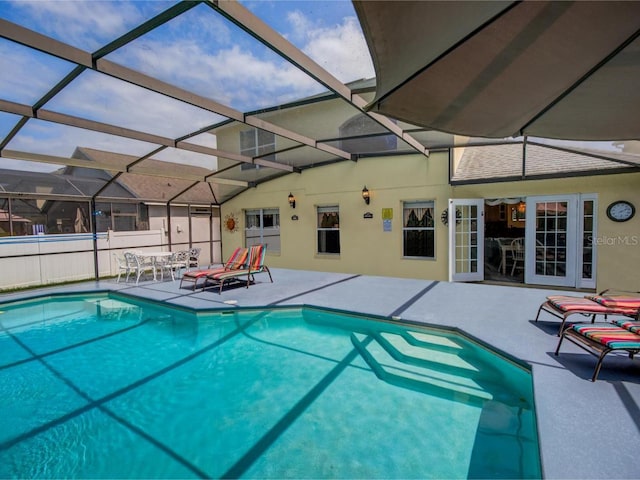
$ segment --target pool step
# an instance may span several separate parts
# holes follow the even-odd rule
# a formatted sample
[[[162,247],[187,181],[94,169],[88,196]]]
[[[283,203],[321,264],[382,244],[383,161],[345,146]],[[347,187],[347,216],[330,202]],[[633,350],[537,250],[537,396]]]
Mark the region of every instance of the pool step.
[[[133,313],[141,314],[141,308],[138,306],[133,304],[110,298],[92,298],[84,300],[85,310],[94,315],[100,320],[118,320]]]
[[[402,331],[398,334],[409,344],[418,347],[426,348],[432,350],[453,353],[457,353],[463,350],[463,346],[456,342],[453,338],[441,335],[435,335],[430,333],[408,330]],[[381,333],[385,334],[388,332],[383,332]]]
[[[391,384],[446,398],[467,402],[482,402],[493,399],[493,395],[485,390],[472,378],[477,372],[473,366],[449,353],[433,351],[407,343],[405,339],[400,335],[386,333],[381,335],[351,334],[351,341],[360,354],[378,378]],[[390,351],[394,352],[393,356]]]
[[[490,363],[476,356],[469,355],[468,350],[450,338],[408,331],[400,334],[385,332],[378,333],[382,338],[378,339],[379,343],[397,360],[417,365],[428,366],[437,366],[441,371],[446,370],[454,374],[463,374],[467,376],[472,376],[474,380],[493,383],[500,382],[503,378],[503,372]],[[415,334],[424,337],[430,337],[428,342],[422,341],[415,341]]]

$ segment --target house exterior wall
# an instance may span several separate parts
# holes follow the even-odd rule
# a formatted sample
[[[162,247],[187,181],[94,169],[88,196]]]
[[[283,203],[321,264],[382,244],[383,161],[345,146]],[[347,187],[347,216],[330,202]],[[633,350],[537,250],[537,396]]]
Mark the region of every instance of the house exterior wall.
[[[291,174],[250,189],[222,206],[222,217],[232,214],[239,219],[239,229],[235,232],[222,231],[223,257],[227,257],[235,247],[244,245],[245,210],[259,208],[279,208],[281,221],[281,250],[279,254],[267,253],[268,264],[275,267],[414,278],[447,279],[447,228],[438,220],[436,226],[436,260],[403,259],[402,201],[435,200],[435,211],[439,213],[446,208],[451,188],[447,185],[448,171],[448,154],[435,152],[428,158],[421,155],[411,155],[392,158],[374,158],[354,162],[348,161],[307,170],[300,174]],[[316,207],[338,205],[340,210],[340,255],[317,254],[317,224]],[[382,208],[393,209],[392,232],[383,231]],[[366,206],[361,193],[365,184],[371,193],[371,202]],[[296,197],[296,208],[292,209],[286,200],[290,192]],[[373,219],[362,218],[367,211],[373,214]],[[294,214],[298,217],[297,221],[290,219]]]
[[[434,153],[428,158],[419,155],[373,158],[354,162],[346,161],[285,176],[250,189],[222,206],[222,217],[232,213],[239,221],[239,229],[235,232],[222,231],[223,259],[237,246],[244,245],[244,210],[259,208],[279,208],[281,220],[281,253],[267,253],[268,264],[275,267],[440,280],[448,280],[448,229],[440,220],[440,213],[447,207],[448,198],[490,198],[563,194],[597,194],[597,289],[640,290],[637,272],[640,267],[640,173],[455,186],[448,185],[448,154]],[[435,200],[436,231],[435,260],[403,258],[402,201]],[[317,255],[316,206],[338,205],[340,210],[340,255]],[[606,208],[612,201],[621,199],[632,201],[639,210],[633,220],[617,224],[606,217]],[[392,232],[383,231],[381,214],[384,207],[393,209]],[[371,193],[371,204],[366,206],[360,194],[365,184]],[[296,198],[296,208],[292,209],[286,200],[290,191]],[[365,212],[373,213],[373,219],[363,219]],[[297,214],[297,222],[290,218]]]

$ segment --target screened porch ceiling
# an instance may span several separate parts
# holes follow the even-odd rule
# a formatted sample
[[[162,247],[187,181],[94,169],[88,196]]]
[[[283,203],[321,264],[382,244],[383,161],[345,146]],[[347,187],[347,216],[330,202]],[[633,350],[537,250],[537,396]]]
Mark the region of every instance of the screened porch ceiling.
[[[495,139],[461,137],[428,130],[365,110],[375,93],[372,62],[351,2],[253,2],[213,1],[179,2],[20,1],[0,3],[0,195],[44,195],[75,198],[220,205],[245,190],[282,175],[299,174],[307,168],[381,155],[418,154],[427,157],[431,151],[453,147],[522,143],[523,138]],[[537,139],[537,144],[612,160],[613,169],[637,168],[637,142],[577,142]],[[255,137],[256,149],[252,153],[239,137]],[[330,110],[314,123],[309,117]]]

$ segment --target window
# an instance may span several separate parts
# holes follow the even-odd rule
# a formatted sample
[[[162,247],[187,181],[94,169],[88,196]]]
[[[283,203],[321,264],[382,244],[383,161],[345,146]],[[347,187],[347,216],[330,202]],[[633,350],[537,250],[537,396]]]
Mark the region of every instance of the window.
[[[98,232],[104,232],[108,230],[119,231],[134,231],[149,230],[149,225],[148,206],[144,204],[98,202],[96,205],[95,219],[96,223],[96,228]]]
[[[142,203],[120,203],[98,202],[92,216],[90,209],[90,204],[85,201],[62,201],[54,199],[4,199],[0,198],[0,236],[16,236],[48,234],[92,233],[92,222],[95,222],[97,232],[116,231],[132,231],[149,230],[149,221],[148,206]]]
[[[318,246],[318,253],[325,254],[340,254],[339,223],[339,210],[338,206],[328,206],[326,207],[317,207],[317,214]]]
[[[255,157],[260,156],[267,160],[275,160],[275,155],[266,155],[269,153],[275,151],[275,134],[255,128],[253,129],[240,132],[240,153],[246,156]],[[241,165],[241,170],[256,169],[260,167],[259,165],[255,165],[246,163]]]
[[[280,224],[279,209],[258,209],[256,210],[247,210],[245,213],[245,238],[247,247],[258,244],[266,244],[269,252],[280,252]]]
[[[395,134],[390,134],[374,120],[365,114],[358,114],[343,123],[339,128],[339,134],[341,138],[339,148],[351,153],[373,153],[393,151],[397,150],[397,138]]]
[[[426,201],[424,202],[405,202],[403,206],[403,256],[408,257],[435,258],[435,235],[434,212],[434,201]]]

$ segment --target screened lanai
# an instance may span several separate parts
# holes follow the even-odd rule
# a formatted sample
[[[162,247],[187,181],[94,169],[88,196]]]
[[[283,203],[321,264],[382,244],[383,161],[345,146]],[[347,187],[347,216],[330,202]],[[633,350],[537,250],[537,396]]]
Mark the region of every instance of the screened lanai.
[[[559,358],[553,355],[559,321],[532,321],[547,294],[582,295],[587,287],[552,284],[530,288],[446,281],[458,251],[473,251],[477,243],[456,248],[449,233],[459,224],[454,200],[491,201],[495,231],[467,231],[469,238],[492,237],[486,263],[497,272],[526,276],[515,262],[506,264],[498,227],[525,230],[519,207],[528,196],[569,194],[581,197],[573,203],[598,207],[578,214],[574,232],[573,255],[584,266],[573,271],[607,287],[638,291],[638,216],[619,224],[607,218],[607,205],[627,199],[639,206],[640,145],[632,134],[594,140],[513,130],[492,136],[452,128],[487,113],[492,122],[480,125],[495,133],[515,98],[533,99],[553,69],[530,72],[509,63],[549,22],[547,11],[564,20],[561,10],[610,2],[585,2],[306,0],[174,1],[152,0],[5,0],[0,3],[0,272],[2,300],[98,289],[142,292],[138,298],[182,307],[220,308],[225,315],[237,307],[313,305],[461,330],[532,366],[544,476],[548,478],[637,477],[636,452],[618,446],[638,444],[638,368],[626,358],[614,359],[594,385],[588,380],[594,364],[565,345]],[[115,283],[124,251],[165,252],[200,249],[200,266],[221,263],[236,248],[255,240],[244,226],[278,227],[278,252],[270,242],[267,259],[274,281],[262,278],[251,288],[198,292],[170,280]],[[327,357],[331,371],[245,453],[237,465],[245,469],[295,428],[287,428],[295,412],[317,412],[318,398],[351,373],[345,362]],[[119,399],[108,395],[88,405],[97,416],[60,417],[39,387],[45,377],[39,375],[26,389],[52,413],[51,432],[65,431],[67,417],[98,430],[93,442],[108,446],[100,420]],[[419,78],[424,67],[429,86],[398,95],[420,114],[435,104],[438,127],[380,107],[399,83]],[[613,33],[626,35],[609,53],[632,46],[615,66],[618,73],[638,65],[636,13],[619,27],[609,15],[596,16],[596,29],[607,20]],[[141,316],[140,323],[186,341],[189,358],[194,358],[208,332],[163,317],[158,323]],[[494,401],[484,412],[473,458],[491,460],[484,440],[504,418],[512,436],[522,425],[501,414],[503,404]],[[122,431],[174,460],[189,459],[189,446],[179,451],[152,436],[139,415]],[[56,450],[38,441],[40,430],[19,439],[22,445],[43,446],[24,458],[46,476]],[[39,355],[27,341],[38,371],[76,361],[72,348]],[[184,406],[181,388],[140,403],[151,413]],[[426,411],[419,402],[391,407],[362,396],[392,423],[402,423],[404,412]],[[116,355],[129,351],[108,332],[96,342],[82,339],[81,347]],[[582,29],[564,22],[553,38],[590,52],[595,45],[588,38],[576,43],[569,34]],[[509,18],[521,8],[541,11],[518,23],[524,30],[491,27],[491,21]],[[238,351],[217,350],[200,373],[218,373]],[[150,365],[148,383],[132,385],[153,395],[152,385],[183,376],[180,369],[157,376]],[[52,439],[83,461],[93,445],[64,442],[64,435]],[[496,44],[491,34],[481,56],[472,38],[485,26],[504,43]],[[543,265],[557,267],[563,249],[547,243],[541,249],[533,239],[530,250],[557,253]],[[346,459],[351,464],[376,464],[361,429],[353,430],[365,443],[363,459]],[[340,229],[316,221],[339,207]],[[363,20],[367,8],[384,26],[382,36]],[[560,51],[552,41],[536,53],[557,60]],[[330,469],[341,460],[335,445],[326,442]],[[7,291],[77,281],[81,284],[13,293]],[[475,94],[485,86],[494,96],[477,107]],[[62,319],[58,324],[71,334],[88,335],[84,324],[78,330]],[[469,213],[476,205],[462,205],[461,228],[471,224]],[[622,88],[612,87],[605,92],[623,106]],[[92,394],[76,389],[69,398],[73,405]],[[297,363],[308,366],[323,361],[315,352]],[[118,392],[128,409],[133,391],[127,386]],[[627,76],[624,91],[637,92],[638,79]],[[500,447],[495,453],[517,460],[518,451]],[[564,220],[555,200],[548,221]],[[406,438],[421,445],[421,431],[409,429]],[[635,11],[639,2],[616,2],[621,10]],[[311,426],[342,426],[315,416]],[[29,364],[19,358],[11,368],[28,373]],[[125,324],[119,320],[99,322],[106,330]],[[607,422],[591,422],[594,411],[605,412]],[[600,119],[586,104],[580,117]],[[443,65],[453,66],[452,79],[441,75]],[[146,351],[158,360],[163,352],[154,346]],[[308,439],[292,444],[296,456]],[[223,336],[221,322],[206,322]],[[190,470],[203,478],[216,470]],[[517,477],[512,471],[497,471],[494,476]],[[630,103],[634,129],[638,104]],[[297,208],[287,202],[290,192],[297,197]],[[87,369],[89,391],[97,383]],[[459,457],[454,447],[441,458]],[[446,415],[433,420],[447,428]],[[380,430],[383,440],[394,441],[387,431]],[[272,375],[289,379],[282,368]],[[264,390],[258,376],[253,390]],[[463,266],[478,261],[469,254]],[[591,66],[577,76],[587,79]],[[327,239],[321,251],[316,239]],[[518,403],[504,410],[522,410]]]
[[[483,170],[479,177],[456,172],[452,162],[450,183],[561,176],[637,171],[640,150],[635,141],[573,141],[524,137],[492,138],[466,137],[417,126],[369,110],[377,89],[374,66],[353,2],[296,2],[202,1],[172,2],[18,1],[0,3],[0,219],[0,235],[8,238],[55,234],[94,234],[89,250],[97,251],[98,233],[161,230],[151,246],[201,247],[208,252],[209,261],[220,261],[220,206],[245,191],[285,175],[297,175],[309,168],[382,156],[419,155],[426,159],[434,151],[486,153],[483,162],[500,163],[496,145],[521,146],[521,155],[507,167]],[[528,148],[573,152],[597,160],[583,167],[561,168],[553,161],[541,166],[526,162]],[[331,121],[309,122],[308,106],[332,109]]]

